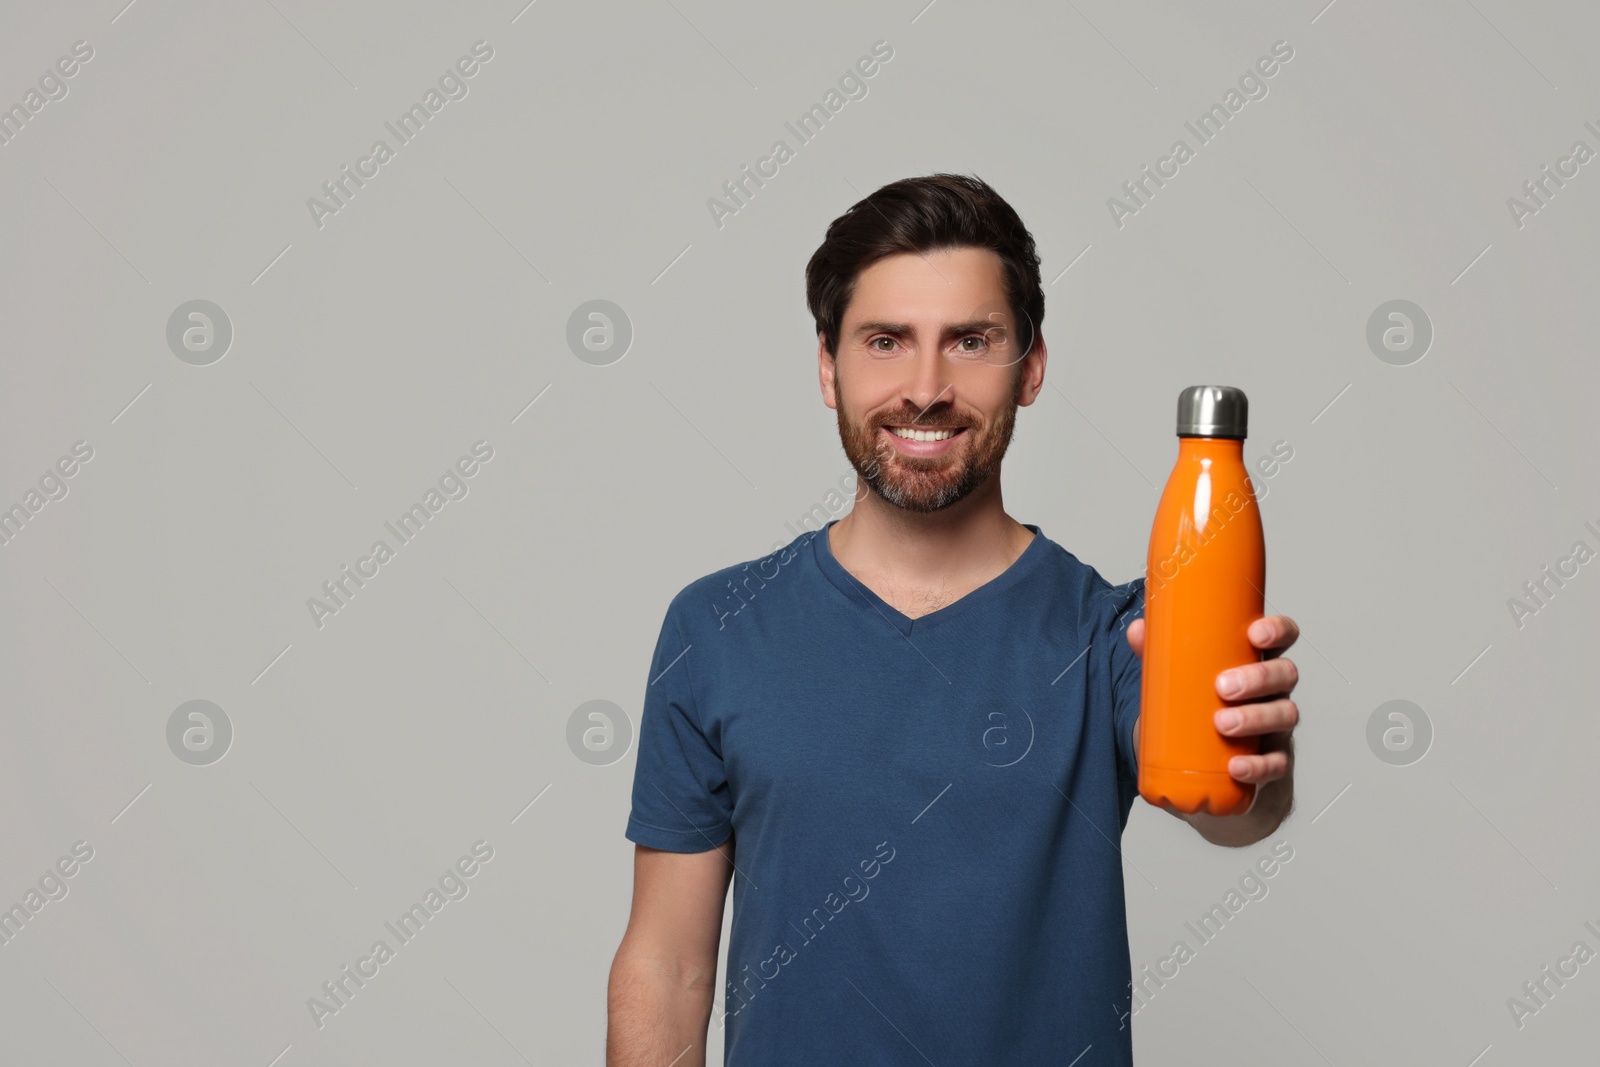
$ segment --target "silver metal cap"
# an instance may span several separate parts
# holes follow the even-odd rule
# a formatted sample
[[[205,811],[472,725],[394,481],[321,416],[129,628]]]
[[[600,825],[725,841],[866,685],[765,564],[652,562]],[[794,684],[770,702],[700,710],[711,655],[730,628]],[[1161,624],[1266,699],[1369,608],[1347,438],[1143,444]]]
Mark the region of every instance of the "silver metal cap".
[[[1180,393],[1177,406],[1177,436],[1245,438],[1247,434],[1248,401],[1244,392],[1236,387],[1215,385],[1190,386]]]

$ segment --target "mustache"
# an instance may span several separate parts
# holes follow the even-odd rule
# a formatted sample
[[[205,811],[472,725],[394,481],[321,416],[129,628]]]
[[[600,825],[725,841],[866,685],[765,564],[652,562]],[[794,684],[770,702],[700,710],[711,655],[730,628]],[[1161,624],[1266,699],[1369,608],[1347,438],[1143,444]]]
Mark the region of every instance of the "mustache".
[[[931,430],[972,428],[973,423],[966,421],[952,421],[947,414],[930,418],[918,416],[914,413],[901,413],[896,415],[879,418],[875,424],[881,427],[896,427]]]

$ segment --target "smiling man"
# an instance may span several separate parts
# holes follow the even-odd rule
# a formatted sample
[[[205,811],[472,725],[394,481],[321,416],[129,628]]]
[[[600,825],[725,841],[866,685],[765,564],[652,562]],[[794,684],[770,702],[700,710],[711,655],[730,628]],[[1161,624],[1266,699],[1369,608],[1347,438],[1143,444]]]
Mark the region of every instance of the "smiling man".
[[[1124,1011],[1130,975],[1120,838],[1136,795],[1144,579],[1113,585],[1039,529],[1004,512],[1000,471],[1019,409],[1038,399],[1047,361],[1038,257],[1033,240],[1010,205],[977,178],[939,174],[885,185],[835,220],[805,270],[823,401],[836,411],[842,448],[865,486],[851,512],[771,554],[692,581],[669,604],[648,674],[627,836],[636,846],[632,913],[610,975],[607,1062],[613,1067],[702,1065],[713,1008],[725,1029],[725,1064],[1127,1065],[1133,1061]],[[1249,637],[1266,657],[1218,675],[1217,729],[1261,738],[1261,755],[1235,758],[1229,773],[1257,786],[1253,808],[1239,816],[1180,815],[1214,844],[1249,845],[1273,832],[1291,808],[1295,665],[1279,654],[1299,636],[1293,619],[1275,615],[1254,622]],[[723,903],[732,879],[733,921],[719,1005],[717,974]],[[1137,514],[1120,521],[1142,538],[1150,520]],[[731,594],[742,604],[736,624],[721,603]]]

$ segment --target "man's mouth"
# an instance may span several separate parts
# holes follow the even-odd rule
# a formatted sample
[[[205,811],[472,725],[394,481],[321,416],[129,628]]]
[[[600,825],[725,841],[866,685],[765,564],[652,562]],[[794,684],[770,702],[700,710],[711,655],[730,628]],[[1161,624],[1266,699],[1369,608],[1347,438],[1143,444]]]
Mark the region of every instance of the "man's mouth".
[[[885,429],[896,436],[906,440],[933,442],[945,440],[965,431],[965,427],[930,428],[886,426]]]

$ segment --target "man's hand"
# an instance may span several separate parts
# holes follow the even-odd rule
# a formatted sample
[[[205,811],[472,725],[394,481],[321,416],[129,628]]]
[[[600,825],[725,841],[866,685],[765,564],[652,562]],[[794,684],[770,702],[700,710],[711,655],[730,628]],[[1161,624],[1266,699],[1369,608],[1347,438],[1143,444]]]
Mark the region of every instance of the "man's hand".
[[[1299,679],[1296,665],[1281,655],[1299,638],[1299,627],[1289,616],[1279,615],[1258,618],[1246,631],[1251,644],[1264,651],[1264,659],[1219,672],[1215,687],[1220,698],[1240,703],[1219,709],[1213,716],[1218,731],[1231,737],[1260,736],[1259,755],[1232,757],[1227,771],[1235,780],[1256,784],[1255,799],[1243,815],[1221,817],[1203,813],[1186,814],[1162,805],[1194,826],[1210,842],[1235,846],[1251,844],[1271,834],[1288,814],[1293,804],[1293,755],[1292,732],[1299,719],[1298,708],[1290,696]],[[1136,619],[1126,628],[1129,645],[1143,662],[1145,619]],[[1138,745],[1139,725],[1136,721],[1133,738]]]

